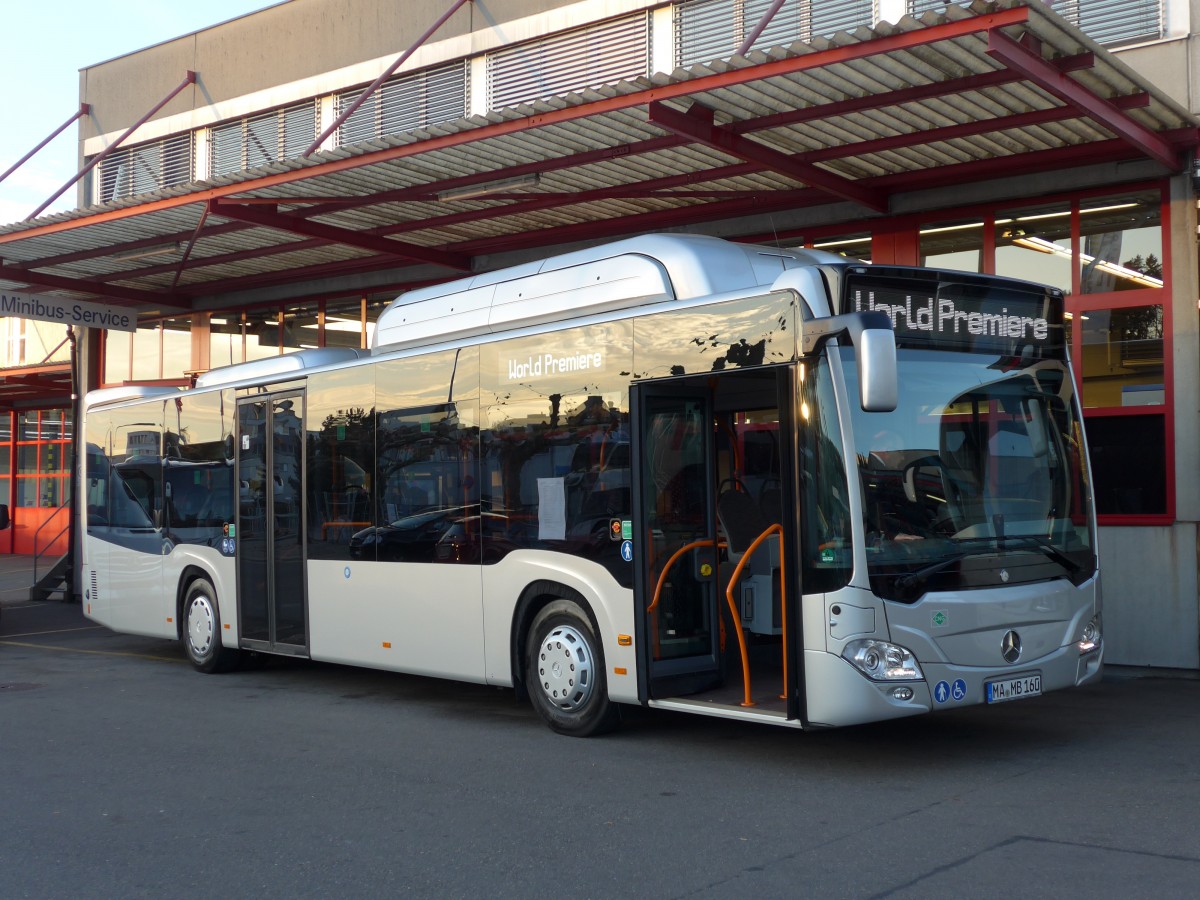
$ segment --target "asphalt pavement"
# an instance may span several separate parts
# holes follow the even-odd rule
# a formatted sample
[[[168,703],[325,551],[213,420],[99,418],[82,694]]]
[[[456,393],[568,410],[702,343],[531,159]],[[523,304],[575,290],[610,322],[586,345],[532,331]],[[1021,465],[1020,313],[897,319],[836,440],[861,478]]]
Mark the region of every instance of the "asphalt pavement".
[[[1164,898],[1196,896],[1200,863],[1200,679],[1110,668],[1101,684],[989,708],[975,707],[892,723],[813,733],[631,708],[617,732],[599,739],[571,739],[553,734],[506,690],[294,660],[274,660],[228,675],[194,673],[176,643],[110,632],[83,618],[78,603],[31,602],[0,592],[0,898],[377,897],[541,897]]]

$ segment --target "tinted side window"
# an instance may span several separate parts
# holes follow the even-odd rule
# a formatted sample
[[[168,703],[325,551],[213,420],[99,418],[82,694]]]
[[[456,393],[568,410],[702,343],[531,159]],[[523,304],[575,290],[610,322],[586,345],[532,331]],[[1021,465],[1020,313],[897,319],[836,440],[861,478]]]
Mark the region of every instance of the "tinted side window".
[[[350,559],[353,536],[375,525],[375,367],[359,366],[354,368],[318,374],[309,379],[307,394],[305,451],[307,472],[306,495],[308,554],[309,559]],[[373,555],[357,558],[375,559]]]
[[[612,524],[630,518],[630,495],[628,385],[632,359],[632,322],[616,322],[561,331],[535,338],[509,340],[482,348],[480,363],[484,428],[481,499],[485,508],[506,518],[497,535],[484,534],[485,562],[520,547],[537,547],[572,553],[604,564],[622,584],[630,581],[633,569],[619,558],[620,534],[612,535]]]
[[[164,433],[164,461],[163,465],[166,523],[173,540],[180,543],[200,543],[212,545],[223,537],[225,526],[234,521],[233,435],[235,401],[232,394],[209,393],[183,395],[167,405],[167,427]]]
[[[164,405],[161,401],[104,411],[90,415],[87,426],[87,498],[89,531],[113,527],[125,529],[152,529],[161,525],[163,513],[162,486],[161,433]]]

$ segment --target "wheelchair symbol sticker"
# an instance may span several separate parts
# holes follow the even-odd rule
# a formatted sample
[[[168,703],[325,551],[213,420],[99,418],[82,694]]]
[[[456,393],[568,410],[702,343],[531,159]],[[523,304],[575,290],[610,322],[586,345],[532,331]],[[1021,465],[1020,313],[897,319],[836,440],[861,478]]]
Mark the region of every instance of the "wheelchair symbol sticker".
[[[631,562],[633,558],[633,548],[631,540],[624,540],[621,544],[620,552],[622,559],[626,562]]]
[[[962,679],[956,679],[953,683],[951,690],[951,695],[955,701],[962,701],[966,695],[966,682]]]

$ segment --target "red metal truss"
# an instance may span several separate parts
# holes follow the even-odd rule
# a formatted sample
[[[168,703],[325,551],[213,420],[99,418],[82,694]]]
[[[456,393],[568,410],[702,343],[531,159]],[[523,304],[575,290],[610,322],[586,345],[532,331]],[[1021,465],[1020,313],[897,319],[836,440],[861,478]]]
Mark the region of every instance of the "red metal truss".
[[[1099,97],[1043,60],[1040,55],[1000,32],[993,30],[988,33],[987,54],[1057,98],[1083,113],[1097,123],[1132,145],[1145,155],[1159,162],[1172,172],[1178,171],[1181,165],[1180,154],[1156,133],[1127,116],[1112,102]]]
[[[340,113],[335,119],[313,142],[301,155],[307,157],[319,149],[322,143],[342,125],[369,97],[373,95],[384,82],[393,75],[408,58],[466,3],[474,0],[454,0],[449,9],[431,26],[369,86],[362,91],[352,104]]]
[[[1151,102],[1147,93],[1105,100],[1064,74],[1095,64],[1091,53],[1048,60],[995,30],[1025,22],[1031,13],[1024,7],[1013,8],[769,62],[429,138],[409,144],[344,157],[244,181],[0,235],[1,244],[204,203],[206,212],[187,230],[0,266],[0,278],[98,294],[153,306],[176,306],[188,298],[300,283],[319,277],[430,264],[470,272],[474,255],[525,249],[547,236],[556,244],[829,203],[831,195],[886,213],[889,194],[1056,167],[1146,157],[1178,168],[1181,147],[1197,144],[1196,128],[1158,135],[1122,112]],[[987,33],[989,52],[1005,69],[838,100],[717,125],[710,110],[696,104],[686,113],[681,104],[710,91],[980,33]],[[647,109],[649,122],[671,134],[363,196],[254,196],[270,188],[470,144],[479,145],[478,159],[485,160],[488,140],[641,106]],[[531,174],[561,171],[683,145],[698,142],[742,161],[736,164],[576,192],[489,193],[485,203],[441,215],[407,215],[405,221],[359,230],[315,220],[376,203],[434,202],[446,191]],[[997,86],[1026,80],[1066,104],[787,154],[748,136],[754,132]],[[817,164],[1082,117],[1120,138],[853,180]],[[178,286],[182,272],[312,249],[331,243],[357,248],[371,255]],[[83,280],[38,274],[38,270],[173,242],[189,242],[183,261],[123,270]],[[515,220],[537,211],[623,198],[673,201],[674,207],[544,228]],[[302,236],[300,240],[203,256],[190,252],[199,240],[252,228],[270,228]],[[722,180],[768,170],[810,187],[778,190],[719,190]],[[515,229],[471,241],[449,230],[456,224],[513,218]],[[173,274],[167,296],[108,283]],[[422,246],[397,239],[398,235],[418,232],[438,246]],[[415,277],[429,278],[429,270],[410,269]]]
[[[3,173],[0,177],[0,183],[35,155],[68,127],[82,117],[90,113],[90,105],[86,103],[81,103],[79,109],[61,125]]]
[[[712,111],[694,103],[686,114],[658,102],[649,104],[649,121],[667,130],[746,161],[753,162],[764,168],[797,180],[841,198],[846,199],[880,212],[887,211],[887,196],[851,180],[736,134],[728,129],[715,125]]]
[[[122,144],[125,140],[183,90],[197,81],[197,74],[190,69],[181,83],[164,97],[111,144],[94,157],[72,178],[27,217],[26,222],[34,219],[68,189],[75,184]]]
[[[109,285],[94,279],[70,278],[36,272],[0,263],[0,278],[28,285],[30,289],[43,288],[79,292],[92,293],[116,302],[182,309],[190,309],[190,300],[171,295],[118,286]]]
[[[459,271],[471,271],[470,259],[462,255],[404,243],[361,231],[355,231],[282,214],[259,206],[243,206],[227,200],[213,202],[211,206],[214,215],[301,235],[327,242],[338,243],[417,262],[432,263]]]
[[[493,138],[665,100],[684,97],[751,81],[798,73],[846,61],[875,56],[1028,22],[1029,13],[1026,7],[1014,7],[983,15],[944,23],[917,30],[892,34],[870,41],[834,47],[805,54],[661,86],[444,135],[417,142],[341,158],[179,196],[163,198],[140,205],[104,211],[79,219],[51,223],[0,236],[0,244],[132,217],[254,191]]]

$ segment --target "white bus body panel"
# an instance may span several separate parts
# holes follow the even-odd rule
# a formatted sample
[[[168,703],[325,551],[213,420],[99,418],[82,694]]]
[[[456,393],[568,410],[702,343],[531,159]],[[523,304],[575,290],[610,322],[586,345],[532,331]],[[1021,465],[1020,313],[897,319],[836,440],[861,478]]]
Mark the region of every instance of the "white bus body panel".
[[[497,563],[484,568],[485,640],[487,683],[502,686],[512,686],[510,658],[513,616],[520,596],[531,583],[544,580],[562,584],[578,592],[588,604],[595,615],[604,656],[608,692],[611,699],[618,702],[637,703],[638,649],[632,640],[629,646],[619,646],[617,635],[635,635],[635,607],[631,590],[619,586],[605,568],[593,562],[561,553],[519,549],[510,553]],[[616,669],[624,669],[625,674],[617,674]]]
[[[960,592],[930,593],[912,605],[881,601],[868,591],[852,587],[826,595],[825,604],[805,603],[805,670],[808,719],[815,725],[844,726],[985,703],[987,682],[1035,673],[1042,677],[1042,693],[1088,683],[1100,677],[1103,647],[1081,655],[1075,642],[1085,625],[1098,610],[1097,580],[1090,580],[1077,588],[1064,578],[1055,581]],[[914,652],[925,678],[918,682],[874,682],[840,656],[848,641],[870,637],[894,642]],[[1001,654],[1002,637],[1012,629],[1021,635],[1022,653],[1016,663],[1005,662]],[[935,701],[932,688],[942,681],[952,684],[960,680],[966,684],[964,696]],[[901,684],[913,688],[914,696],[907,701],[894,698],[890,691]]]
[[[923,662],[941,662],[953,665],[997,667],[1019,671],[1026,662],[1036,662],[1076,639],[1089,619],[1095,614],[1095,580],[1090,580],[1078,588],[1065,579],[960,592],[929,593],[914,604],[887,603],[887,611],[892,640],[908,648]],[[1022,646],[1021,658],[1014,667],[1005,662],[1001,654],[1003,636],[1012,629],[1020,634]]]
[[[160,531],[142,533],[142,529],[127,529],[125,536],[133,542],[133,546],[124,546],[114,543],[108,543],[107,583],[100,578],[98,592],[108,596],[105,605],[107,620],[95,619],[117,631],[145,636],[175,638],[174,614],[173,594],[170,602],[164,600],[162,538]]]
[[[231,648],[237,648],[239,640],[237,607],[236,602],[236,572],[234,558],[222,556],[215,548],[194,544],[176,544],[163,559],[162,600],[170,609],[169,615],[175,616],[175,603],[185,569],[189,566],[201,570],[212,584],[216,594],[222,627],[220,636],[222,645]],[[182,618],[179,622],[179,635],[184,631]],[[170,637],[177,636],[173,630]]]
[[[311,659],[483,683],[484,679],[482,580],[484,573],[478,565],[320,560],[308,561],[308,613]]]

